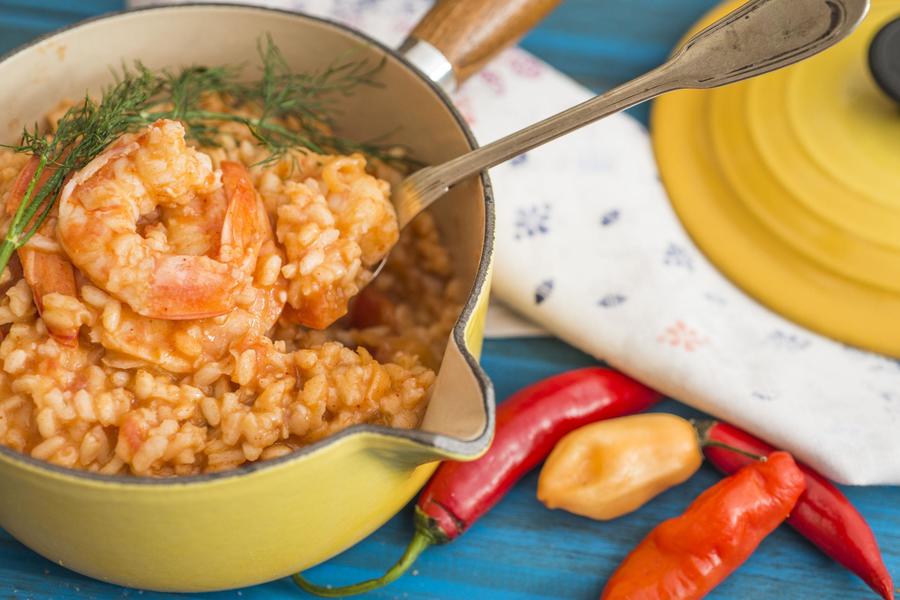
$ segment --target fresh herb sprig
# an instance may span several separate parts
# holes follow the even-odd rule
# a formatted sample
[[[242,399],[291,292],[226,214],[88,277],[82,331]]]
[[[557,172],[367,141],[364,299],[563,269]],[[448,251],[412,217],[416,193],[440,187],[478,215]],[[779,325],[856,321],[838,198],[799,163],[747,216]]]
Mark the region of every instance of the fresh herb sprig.
[[[88,97],[65,113],[52,136],[43,135],[38,126],[24,130],[20,144],[4,146],[38,158],[38,166],[0,244],[0,273],[5,268],[15,250],[28,242],[48,217],[67,176],[82,168],[122,134],[142,128],[160,119],[180,120],[185,126],[189,136],[204,146],[218,146],[222,123],[238,123],[247,127],[257,142],[268,154],[266,161],[276,160],[293,149],[306,149],[315,152],[360,152],[390,162],[398,160],[391,152],[374,144],[359,143],[333,135],[330,131],[334,118],[329,101],[336,95],[350,95],[360,85],[378,86],[375,76],[384,64],[362,60],[337,63],[317,73],[299,73],[292,70],[271,38],[267,36],[259,43],[260,73],[256,79],[245,80],[240,66],[188,67],[175,72],[167,69],[155,71],[138,62],[131,68],[123,67],[115,84],[104,90],[98,102]],[[259,116],[204,110],[203,97],[218,92],[235,106],[253,109],[245,113]]]
[[[55,134],[51,137],[42,135],[36,123],[32,130],[24,129],[21,144],[10,146],[13,150],[30,154],[40,160],[17,209],[10,222],[0,250],[0,273],[6,265],[15,249],[25,244],[38,230],[48,216],[67,175],[83,167],[119,136],[136,125],[135,116],[158,91],[158,83],[152,73],[143,69],[138,73],[128,74],[104,92],[99,103],[87,97],[79,104],[69,109],[59,121]],[[45,177],[46,181],[39,187],[38,182]]]
[[[160,97],[170,100],[171,108],[144,112],[141,117],[150,122],[162,118],[176,119],[184,123],[190,136],[205,145],[215,145],[219,122],[236,122],[246,126],[258,143],[268,151],[269,160],[276,160],[293,148],[304,148],[318,153],[329,152],[347,153],[359,151],[383,160],[396,161],[395,157],[379,145],[360,143],[333,135],[329,131],[335,123],[330,101],[337,95],[351,95],[359,85],[379,86],[376,76],[383,66],[383,60],[373,64],[366,60],[336,63],[317,73],[294,72],[272,40],[267,37],[258,47],[261,65],[259,78],[245,82],[241,77],[241,69],[234,67],[192,67],[176,73],[165,71],[161,72],[162,86]],[[229,98],[235,105],[255,108],[260,116],[249,117],[237,114],[204,110],[202,100],[204,93],[217,92]],[[284,120],[290,120],[298,128],[284,127]]]

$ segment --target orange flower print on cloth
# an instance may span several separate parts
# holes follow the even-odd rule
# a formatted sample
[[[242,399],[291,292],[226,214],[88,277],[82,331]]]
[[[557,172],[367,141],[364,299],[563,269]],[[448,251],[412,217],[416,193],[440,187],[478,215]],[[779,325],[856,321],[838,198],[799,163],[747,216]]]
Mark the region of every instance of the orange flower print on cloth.
[[[709,342],[708,338],[686,324],[682,321],[678,319],[674,324],[667,327],[657,338],[660,344],[681,348],[687,352],[692,352]]]

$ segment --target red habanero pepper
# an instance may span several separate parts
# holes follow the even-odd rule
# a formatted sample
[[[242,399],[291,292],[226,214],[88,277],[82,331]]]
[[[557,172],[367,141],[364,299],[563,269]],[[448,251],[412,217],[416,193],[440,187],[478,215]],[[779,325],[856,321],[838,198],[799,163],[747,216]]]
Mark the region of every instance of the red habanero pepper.
[[[544,460],[557,442],[569,432],[595,421],[638,413],[661,399],[658,393],[618,372],[591,366],[554,376],[522,389],[500,404],[497,410],[495,437],[489,450],[480,459],[469,462],[443,462],[419,496],[415,512],[415,535],[402,558],[383,577],[340,588],[333,588],[311,584],[299,575],[294,576],[295,583],[305,591],[327,597],[339,597],[367,592],[390,583],[402,575],[428,546],[450,542],[459,536],[497,503],[520,478]]]
[[[788,516],[805,487],[804,476],[788,452],[773,452],[764,460],[753,462],[702,493],[683,514],[660,524],[628,555],[607,583],[600,600],[658,600],[667,599],[690,600],[702,598],[744,562],[764,539]]]
[[[886,600],[894,599],[894,587],[892,579],[884,563],[873,532],[863,517],[840,490],[811,468],[801,463],[799,467],[806,478],[806,489],[786,522],[830,557],[857,575]],[[698,431],[707,459],[722,472],[730,474],[752,461],[746,456],[712,444],[721,444],[755,454],[767,454],[774,450],[771,446],[747,433],[728,424],[712,421],[699,424]]]

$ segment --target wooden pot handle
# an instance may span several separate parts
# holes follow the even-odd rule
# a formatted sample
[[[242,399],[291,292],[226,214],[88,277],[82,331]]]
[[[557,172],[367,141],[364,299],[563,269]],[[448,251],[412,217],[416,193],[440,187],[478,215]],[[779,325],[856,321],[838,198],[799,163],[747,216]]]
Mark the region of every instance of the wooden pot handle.
[[[475,73],[499,51],[518,40],[559,4],[560,0],[437,0],[431,9],[413,30],[410,36],[429,43],[441,52],[452,65],[457,85]]]

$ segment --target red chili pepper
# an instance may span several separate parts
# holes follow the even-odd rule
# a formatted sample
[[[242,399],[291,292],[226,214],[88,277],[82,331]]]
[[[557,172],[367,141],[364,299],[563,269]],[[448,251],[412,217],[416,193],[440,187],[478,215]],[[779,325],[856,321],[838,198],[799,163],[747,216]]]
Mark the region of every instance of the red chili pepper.
[[[894,587],[892,579],[884,563],[872,530],[862,516],[839,489],[811,468],[801,463],[799,467],[806,477],[806,490],[799,500],[787,522],[826,554],[861,578],[875,591],[887,600],[894,599]],[[746,456],[709,443],[717,443],[756,454],[766,454],[774,450],[771,446],[747,433],[730,425],[713,421],[702,424],[698,427],[706,456],[711,463],[724,473],[732,473],[752,461]]]
[[[492,445],[484,456],[473,462],[443,462],[419,497],[415,513],[416,532],[402,559],[380,578],[341,588],[318,587],[295,574],[294,581],[304,590],[324,597],[338,597],[367,592],[392,582],[405,572],[421,552],[431,545],[446,543],[456,538],[493,507],[520,478],[540,463],[566,434],[588,423],[638,412],[647,408],[661,398],[658,393],[615,371],[594,367],[567,372],[544,380],[521,390],[502,403],[497,409],[496,432]]]
[[[696,499],[683,514],[660,524],[628,555],[607,583],[600,600],[658,600],[667,599],[690,600],[702,598],[746,560],[766,536],[785,520],[805,487],[803,475],[788,452],[773,452],[765,460],[752,463],[707,490]]]

